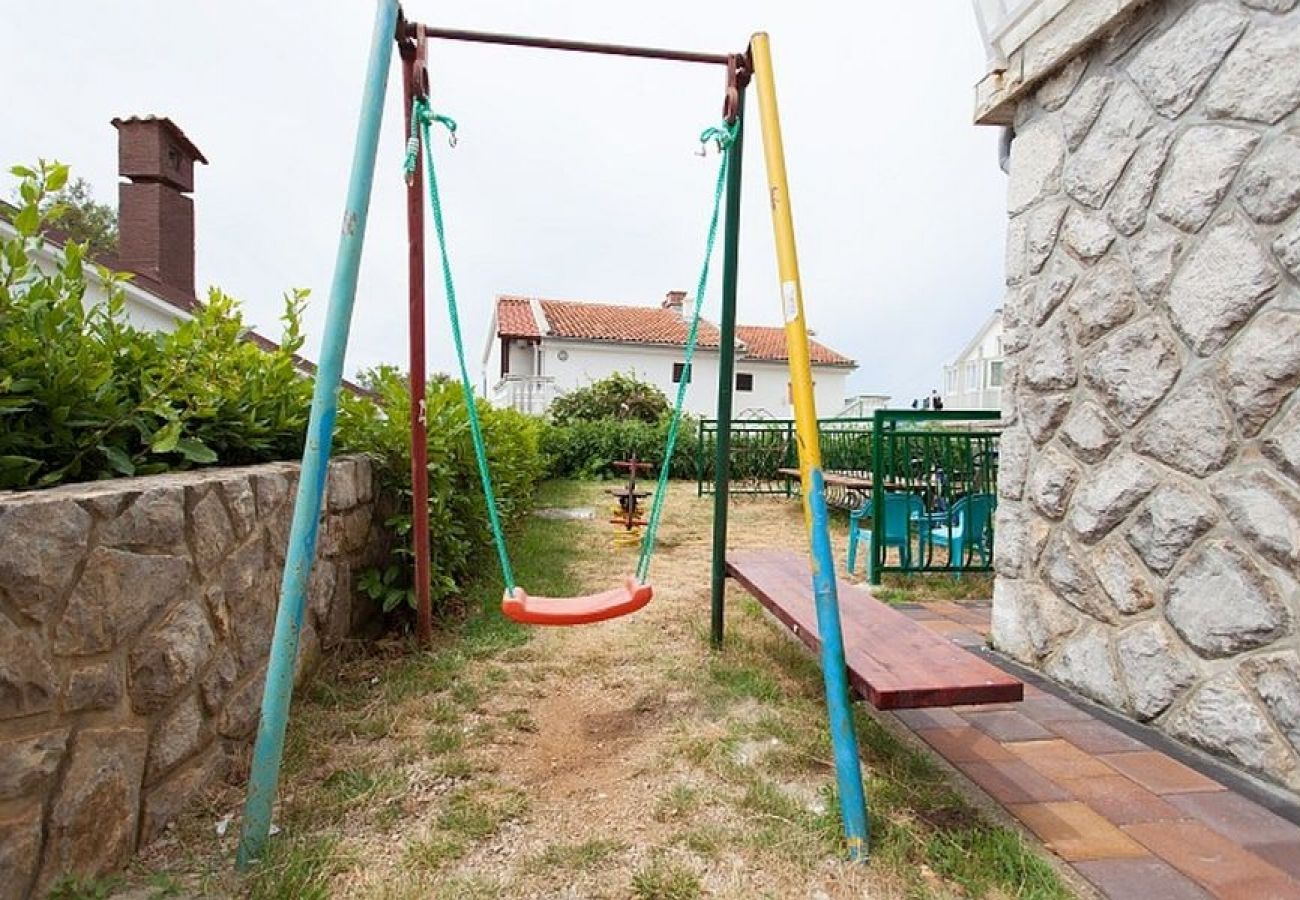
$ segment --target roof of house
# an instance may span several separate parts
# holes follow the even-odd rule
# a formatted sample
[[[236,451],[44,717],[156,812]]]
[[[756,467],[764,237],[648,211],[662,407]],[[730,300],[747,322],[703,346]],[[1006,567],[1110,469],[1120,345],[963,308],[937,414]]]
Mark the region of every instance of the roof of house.
[[[125,117],[116,117],[111,120],[110,124],[119,129],[124,125],[130,125],[154,122],[158,122],[173,134],[175,138],[190,154],[197,162],[208,164],[207,160],[179,126],[168,117],[149,114],[144,116],[136,115]]]
[[[677,310],[660,307],[636,306],[503,295],[497,298],[496,318],[498,338],[535,339],[549,337],[590,341],[665,346],[685,346],[690,324]],[[737,345],[745,359],[752,361],[787,361],[784,328],[777,326],[751,326],[737,325]],[[810,356],[813,364],[852,367],[856,362],[816,341],[809,340]],[[697,347],[717,349],[720,345],[720,331],[714,323],[700,319]],[[544,322],[539,323],[533,309],[539,312]],[[538,325],[545,324],[545,334]]]

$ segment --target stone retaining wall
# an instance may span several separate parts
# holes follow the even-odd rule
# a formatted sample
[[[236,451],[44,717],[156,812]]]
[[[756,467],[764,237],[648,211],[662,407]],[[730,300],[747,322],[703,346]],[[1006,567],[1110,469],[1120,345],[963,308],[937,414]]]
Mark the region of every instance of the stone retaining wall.
[[[1009,381],[1003,412],[1013,424],[1002,437],[993,634],[997,647],[1088,696],[1296,790],[1300,790],[1300,586],[1300,402],[1300,113],[1300,11],[1295,0],[1155,0],[1067,64],[1018,107],[1011,160],[1005,318]]]
[[[298,465],[286,463],[74,485],[37,493],[0,494],[0,899],[40,895],[63,873],[100,873],[117,867],[158,834],[194,793],[228,775],[242,775],[257,719],[297,478]],[[353,572],[382,560],[385,539],[379,526],[371,465],[365,458],[342,458],[333,463],[299,659],[300,675],[373,612],[353,591]]]

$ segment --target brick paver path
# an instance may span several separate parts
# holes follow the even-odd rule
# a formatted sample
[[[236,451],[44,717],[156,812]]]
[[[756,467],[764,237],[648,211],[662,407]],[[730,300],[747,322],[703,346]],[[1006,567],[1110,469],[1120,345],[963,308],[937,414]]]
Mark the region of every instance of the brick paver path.
[[[1300,900],[1300,827],[1210,776],[1187,766],[1078,706],[1029,683],[1021,703],[905,710],[893,715],[1004,807],[1105,896],[1119,900],[1194,900],[1211,897],[1247,900]],[[962,645],[979,645],[989,632],[989,606],[948,602],[901,607],[910,616]]]

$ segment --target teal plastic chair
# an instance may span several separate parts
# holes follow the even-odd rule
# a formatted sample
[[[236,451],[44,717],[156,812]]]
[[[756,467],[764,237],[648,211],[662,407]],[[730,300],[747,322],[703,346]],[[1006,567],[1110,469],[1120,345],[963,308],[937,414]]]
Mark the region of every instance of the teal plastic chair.
[[[912,564],[911,541],[913,529],[926,512],[920,495],[908,493],[885,493],[884,498],[884,523],[873,523],[873,528],[881,533],[886,553],[891,546],[899,548],[902,565],[906,568]],[[865,540],[867,553],[867,575],[870,579],[874,574],[873,531],[861,527],[861,520],[870,515],[872,503],[869,499],[861,507],[851,512],[847,567],[847,571],[851,574],[855,571],[858,544],[860,537]],[[920,533],[918,529],[918,551],[920,548]]]
[[[981,565],[988,565],[991,533],[990,524],[995,502],[995,495],[988,493],[965,495],[957,500],[945,516],[926,516],[925,539],[931,547],[942,546],[949,550],[949,567],[960,566],[965,562],[967,549],[979,557]]]

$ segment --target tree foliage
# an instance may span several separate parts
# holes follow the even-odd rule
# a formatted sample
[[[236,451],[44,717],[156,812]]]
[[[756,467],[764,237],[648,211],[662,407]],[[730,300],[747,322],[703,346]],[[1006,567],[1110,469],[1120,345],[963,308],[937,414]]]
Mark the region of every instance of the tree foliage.
[[[55,224],[71,240],[82,244],[88,257],[116,251],[119,237],[117,210],[115,206],[94,200],[91,185],[79,176],[43,198],[41,212],[46,221]]]
[[[615,373],[586,386],[569,392],[553,401],[550,410],[550,418],[555,424],[563,426],[578,422],[590,422],[611,419],[624,419],[653,424],[659,422],[670,409],[668,399],[659,388],[627,374]]]

